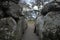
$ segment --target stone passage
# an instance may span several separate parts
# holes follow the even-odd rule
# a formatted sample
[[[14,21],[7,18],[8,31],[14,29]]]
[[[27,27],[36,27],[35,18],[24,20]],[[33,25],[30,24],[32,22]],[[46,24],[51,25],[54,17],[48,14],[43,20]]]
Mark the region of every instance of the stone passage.
[[[34,34],[34,23],[28,23],[28,27],[22,39],[23,40],[38,40],[38,36]]]

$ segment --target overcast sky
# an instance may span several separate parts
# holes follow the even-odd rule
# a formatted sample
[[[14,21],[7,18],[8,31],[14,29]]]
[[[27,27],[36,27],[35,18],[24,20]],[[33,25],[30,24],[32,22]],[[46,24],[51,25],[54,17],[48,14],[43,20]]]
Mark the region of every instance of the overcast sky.
[[[31,5],[31,2],[35,3],[35,0],[23,0],[19,1],[22,3],[26,2],[27,4]]]

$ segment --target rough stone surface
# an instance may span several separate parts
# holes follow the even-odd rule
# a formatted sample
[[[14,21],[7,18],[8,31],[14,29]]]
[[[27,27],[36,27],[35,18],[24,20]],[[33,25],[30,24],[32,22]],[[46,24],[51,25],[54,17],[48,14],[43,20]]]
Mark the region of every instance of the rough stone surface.
[[[57,39],[60,40],[60,38],[59,37],[60,37],[60,35],[59,34],[60,32],[59,31],[60,31],[60,12],[59,11],[56,11],[56,12],[50,12],[45,16],[45,20],[44,20],[44,26],[43,25],[44,28],[46,33],[45,33],[45,36],[49,37],[47,39],[49,38],[49,39],[51,39],[51,40],[57,40]],[[59,37],[58,37],[59,36]]]
[[[58,12],[52,12],[48,13],[45,17],[45,22],[44,26],[46,29],[51,28],[49,29],[58,28],[56,27],[60,26],[60,12],[56,11]]]
[[[0,40],[20,40],[23,34],[24,30],[26,30],[27,25],[25,24],[27,24],[25,19],[23,15],[22,17],[22,7],[19,7],[21,6],[17,3],[14,3],[19,1],[17,0],[9,0],[9,3],[8,0],[7,1],[5,0],[2,0],[4,1],[0,0],[0,1],[3,1],[1,2],[0,3],[1,3],[0,8]]]
[[[36,31],[39,35],[40,40],[51,40],[49,39],[54,40],[58,40],[56,39],[60,40],[59,36],[60,38],[59,32],[60,34],[59,30],[60,32],[60,12],[58,11],[53,11],[49,12],[46,16],[42,17],[44,16],[39,16],[36,21],[36,24],[34,25],[38,25],[36,27]]]
[[[15,18],[19,18],[22,11],[19,9],[21,9],[19,5],[12,2],[9,2],[10,6],[8,12],[7,10],[7,14]]]
[[[14,38],[15,34],[14,34],[16,30],[17,25],[16,24],[15,20],[13,18],[9,17],[8,18],[4,18],[0,19],[0,40],[14,40]]]

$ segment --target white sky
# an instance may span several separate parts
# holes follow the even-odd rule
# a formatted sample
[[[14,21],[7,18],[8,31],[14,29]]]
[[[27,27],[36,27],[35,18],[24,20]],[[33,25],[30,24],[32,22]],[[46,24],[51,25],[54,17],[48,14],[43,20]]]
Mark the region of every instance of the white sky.
[[[35,2],[35,0],[21,0],[21,4],[22,3],[26,2],[27,4],[32,5],[30,2],[36,3]]]

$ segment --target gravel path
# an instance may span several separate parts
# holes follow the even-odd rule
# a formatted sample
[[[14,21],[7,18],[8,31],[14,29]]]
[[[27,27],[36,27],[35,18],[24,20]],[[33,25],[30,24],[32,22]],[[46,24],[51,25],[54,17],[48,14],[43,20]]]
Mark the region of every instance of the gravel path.
[[[38,36],[34,34],[34,23],[28,23],[28,27],[22,39],[23,40],[38,40]]]

